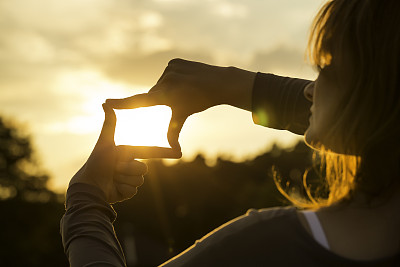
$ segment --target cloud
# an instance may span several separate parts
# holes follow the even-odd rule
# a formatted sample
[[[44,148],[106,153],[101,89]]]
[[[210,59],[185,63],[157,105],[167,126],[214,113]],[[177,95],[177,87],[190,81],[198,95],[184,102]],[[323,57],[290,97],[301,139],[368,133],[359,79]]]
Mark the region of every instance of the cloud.
[[[137,85],[151,86],[151,85],[155,84],[170,60],[174,58],[183,58],[198,61],[208,62],[212,61],[211,56],[206,53],[201,51],[197,52],[191,52],[175,50],[169,50],[145,55],[135,55],[135,53],[127,54],[123,54],[99,60],[96,65],[102,69],[103,73],[110,78]]]
[[[290,34],[304,31],[299,29],[303,23],[297,23],[310,13],[305,3],[300,5],[293,1],[285,0],[278,4],[274,1],[262,1],[250,0],[245,4],[241,1],[212,0],[204,1],[117,1],[71,0],[66,3],[57,1],[41,0],[34,2],[17,0],[10,2],[2,2],[0,29],[4,34],[0,38],[2,69],[2,80],[14,79],[16,72],[24,73],[21,77],[25,80],[39,80],[48,81],[48,76],[55,77],[58,71],[80,68],[92,69],[102,72],[109,78],[150,86],[156,80],[169,60],[175,57],[180,57],[214,63],[246,66],[257,51],[269,51],[281,43],[291,42]],[[304,41],[300,42],[296,41],[291,43],[303,48]],[[29,79],[25,73],[35,73],[35,79]],[[40,10],[37,6],[45,7]]]
[[[99,106],[106,97],[125,96],[149,89],[158,79],[170,59],[178,57],[222,65],[234,65],[255,70],[278,72],[304,76],[303,56],[309,24],[316,9],[323,0],[264,0],[206,0],[202,1],[194,0],[71,0],[65,1],[43,0],[0,1],[0,102],[0,113],[9,115],[30,123],[39,141],[39,150],[44,151],[45,159],[58,177],[66,177],[58,170],[63,158],[73,161],[78,152],[74,151],[74,146],[84,147],[87,140],[95,141],[96,134],[71,135],[67,130],[91,120],[102,120],[94,115],[101,113]],[[54,151],[57,146],[62,148],[62,156]],[[203,121],[208,123],[217,116],[212,115]],[[242,145],[248,147],[257,147],[259,143]],[[226,144],[225,151],[229,151],[230,146]],[[188,141],[197,138],[188,136]],[[245,128],[234,124],[235,128]],[[217,133],[213,134],[217,140]]]
[[[289,76],[309,78],[310,79],[314,78],[315,74],[311,67],[306,61],[305,55],[304,51],[294,48],[290,48],[287,46],[281,45],[270,51],[260,51],[255,54],[253,59],[250,64],[250,68],[258,71],[272,73]]]

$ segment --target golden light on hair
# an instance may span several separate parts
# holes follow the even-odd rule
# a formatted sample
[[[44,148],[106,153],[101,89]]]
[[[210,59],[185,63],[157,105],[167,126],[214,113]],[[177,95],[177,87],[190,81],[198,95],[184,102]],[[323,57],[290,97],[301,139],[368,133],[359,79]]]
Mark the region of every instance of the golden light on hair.
[[[335,204],[349,198],[354,191],[356,186],[356,172],[361,160],[358,156],[339,154],[321,148],[321,151],[314,151],[313,158],[313,167],[304,172],[302,182],[302,189],[292,185],[293,181],[288,181],[284,182],[281,176],[275,168],[273,168],[273,178],[279,192],[292,203],[299,208],[310,209],[317,209]],[[318,186],[312,186],[308,179],[310,171],[313,171],[319,179]]]
[[[309,61],[314,65],[318,66],[318,68],[323,68],[331,64],[332,58],[331,49],[327,47],[327,42],[332,36],[332,32],[329,31],[326,26],[327,21],[331,13],[332,3],[328,1],[324,6],[319,12],[315,18],[312,24],[311,30],[308,42],[307,53]]]

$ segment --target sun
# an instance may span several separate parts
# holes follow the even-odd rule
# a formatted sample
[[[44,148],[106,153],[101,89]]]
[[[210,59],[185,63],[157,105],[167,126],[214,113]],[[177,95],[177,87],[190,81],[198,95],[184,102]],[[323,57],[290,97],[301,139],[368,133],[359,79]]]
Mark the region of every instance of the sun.
[[[163,106],[158,106],[148,107],[126,110],[115,110],[117,117],[117,122],[115,134],[115,141],[116,145],[147,146],[170,147],[167,138],[167,132],[172,112],[168,106]]]

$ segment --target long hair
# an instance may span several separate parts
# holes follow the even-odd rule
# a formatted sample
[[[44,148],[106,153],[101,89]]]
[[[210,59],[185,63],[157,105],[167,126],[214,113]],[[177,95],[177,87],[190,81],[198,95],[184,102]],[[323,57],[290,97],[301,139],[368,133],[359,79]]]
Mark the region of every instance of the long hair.
[[[315,193],[319,190],[311,191],[306,184],[307,173],[304,177],[304,184],[307,191],[308,199],[300,201],[295,199],[285,192],[276,179],[278,189],[297,205],[301,207],[314,208],[331,205],[344,199],[350,199],[356,194],[361,193],[370,204],[376,198],[388,197],[399,184],[400,178],[400,28],[400,0],[330,0],[322,7],[314,20],[311,30],[308,47],[308,55],[311,63],[320,70],[334,62],[339,62],[339,72],[346,76],[346,83],[339,83],[346,93],[339,103],[337,121],[329,128],[328,138],[334,138],[349,150],[342,154],[336,154],[328,150],[323,151],[321,156],[325,183],[328,188],[328,196],[320,197]],[[342,76],[337,79],[342,80]]]

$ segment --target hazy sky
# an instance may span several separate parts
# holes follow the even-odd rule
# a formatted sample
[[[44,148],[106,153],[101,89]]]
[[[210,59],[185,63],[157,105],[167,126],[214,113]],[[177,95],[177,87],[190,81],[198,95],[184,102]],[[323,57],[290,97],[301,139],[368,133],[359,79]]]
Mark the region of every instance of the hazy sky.
[[[103,118],[102,104],[106,98],[123,97],[147,91],[155,83],[170,59],[177,57],[226,66],[231,65],[252,70],[313,79],[316,75],[305,62],[304,55],[310,22],[324,1],[317,0],[118,0],[15,0],[0,2],[0,115],[22,122],[31,134],[41,163],[53,178],[52,187],[63,191],[71,176],[84,162],[96,142]],[[223,106],[211,109],[201,114],[190,117],[183,129],[180,139],[185,159],[189,159],[199,152],[203,153],[212,161],[218,154],[237,160],[254,156],[270,147],[273,142],[289,145],[299,138],[284,131],[278,131],[252,125],[251,113]]]

